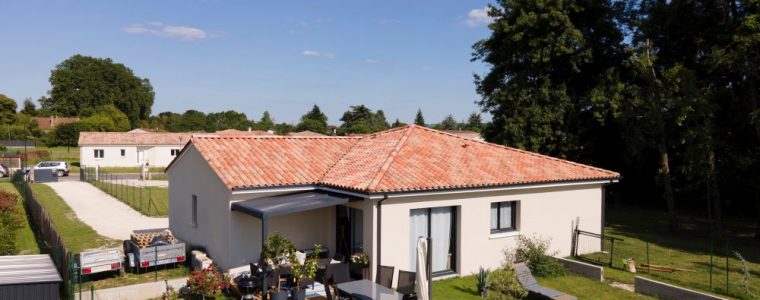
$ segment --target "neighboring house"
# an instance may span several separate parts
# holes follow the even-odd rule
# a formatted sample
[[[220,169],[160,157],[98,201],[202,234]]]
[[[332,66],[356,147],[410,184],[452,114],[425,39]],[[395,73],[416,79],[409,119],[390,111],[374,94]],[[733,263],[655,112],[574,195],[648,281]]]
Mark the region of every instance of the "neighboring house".
[[[49,117],[32,117],[33,120],[36,121],[40,129],[45,132],[48,132],[53,129],[59,125],[73,123],[81,120],[79,117],[61,117],[51,116]]]
[[[291,132],[287,133],[287,136],[326,136],[323,134],[307,130],[304,131],[296,132]]]
[[[347,255],[361,251],[369,254],[373,277],[376,265],[388,265],[403,270],[415,270],[415,239],[420,236],[432,236],[432,268],[436,276],[452,274],[469,275],[482,267],[496,269],[504,258],[502,250],[516,245],[517,236],[537,234],[551,239],[551,248],[561,256],[569,255],[571,246],[571,224],[579,219],[580,229],[596,233],[602,231],[604,187],[620,178],[618,173],[525,151],[465,138],[414,125],[357,137],[309,136],[292,137],[270,136],[230,137],[215,135],[194,136],[168,168],[170,227],[175,236],[193,246],[204,247],[215,262],[225,270],[247,268],[248,263],[258,261],[263,238],[275,232],[280,232],[300,249],[311,248],[314,243],[322,244],[333,253]],[[598,251],[598,244],[582,250]]]
[[[80,158],[80,165],[85,166],[116,167],[138,167],[146,163],[151,167],[166,167],[177,156],[182,148],[189,140],[193,133],[152,132],[140,129],[136,129],[129,132],[81,132],[79,136]]]

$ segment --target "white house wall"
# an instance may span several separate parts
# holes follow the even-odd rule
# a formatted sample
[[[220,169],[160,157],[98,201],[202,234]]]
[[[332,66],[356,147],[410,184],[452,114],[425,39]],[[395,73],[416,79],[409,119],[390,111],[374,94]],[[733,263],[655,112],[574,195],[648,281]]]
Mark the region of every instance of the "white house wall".
[[[410,270],[410,209],[455,206],[457,210],[457,265],[456,272],[461,275],[468,275],[479,270],[480,266],[493,269],[499,267],[504,258],[503,250],[516,247],[517,234],[537,234],[551,240],[551,248],[558,252],[558,256],[570,255],[572,222],[578,217],[580,221],[579,229],[601,234],[602,219],[602,187],[598,184],[581,186],[543,188],[494,192],[465,194],[432,195],[411,197],[389,198],[382,203],[382,236],[381,245],[382,265],[396,266],[396,270]],[[490,234],[490,206],[492,202],[518,201],[517,221],[518,231],[511,234]],[[599,243],[584,248],[590,252],[599,250]]]
[[[171,149],[179,150],[185,145],[154,146],[116,145],[111,145],[105,146],[100,145],[96,146],[80,146],[80,161],[81,165],[86,166],[116,167],[139,167],[142,163],[147,162],[153,167],[167,167],[175,157],[171,155]],[[94,153],[94,149],[102,149],[104,152],[103,158],[95,158]],[[144,150],[144,156],[141,161],[138,156],[138,149]],[[125,150],[125,155],[121,156],[121,149]]]
[[[230,193],[195,148],[191,146],[184,154],[184,159],[178,161],[169,171],[169,225],[174,235],[191,246],[204,246],[216,264],[225,269],[229,268],[229,264],[230,212],[229,203]],[[192,226],[192,195],[197,195],[197,227]]]

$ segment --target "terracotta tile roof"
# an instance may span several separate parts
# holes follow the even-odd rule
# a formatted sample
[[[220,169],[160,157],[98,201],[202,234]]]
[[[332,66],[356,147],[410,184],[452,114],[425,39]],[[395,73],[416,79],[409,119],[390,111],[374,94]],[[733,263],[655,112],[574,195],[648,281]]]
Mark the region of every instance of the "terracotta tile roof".
[[[273,135],[273,133],[266,131],[261,130],[257,130],[243,131],[235,129],[224,129],[226,130],[217,131],[213,133],[222,136],[227,136],[254,135],[252,136],[261,135]]]
[[[78,141],[79,146],[94,145],[173,145],[184,146],[190,139],[193,133],[149,132],[81,132]]]
[[[291,132],[287,133],[287,136],[324,136],[324,134],[319,133],[307,130],[303,131],[297,132]]]
[[[455,135],[456,135],[460,137],[478,140],[481,141],[485,141],[485,140],[481,135],[479,132],[462,130],[444,130],[442,131],[450,134]]]
[[[57,117],[54,116],[50,117],[33,117],[32,119],[37,122],[40,129],[44,131],[48,131],[54,128],[59,125],[73,123],[78,121],[81,119],[78,117]]]
[[[415,191],[460,188],[468,188],[536,183],[609,179],[619,178],[618,173],[516,149],[461,137],[443,132],[413,125],[403,127],[359,137],[244,137],[196,136],[189,142],[197,148],[228,188],[233,189],[310,184],[316,184],[363,192]]]
[[[191,143],[205,158],[223,182],[231,189],[240,189],[257,187],[317,184],[324,173],[358,140],[353,138],[331,137],[293,137],[271,136],[241,136],[237,137],[204,135],[194,136]]]

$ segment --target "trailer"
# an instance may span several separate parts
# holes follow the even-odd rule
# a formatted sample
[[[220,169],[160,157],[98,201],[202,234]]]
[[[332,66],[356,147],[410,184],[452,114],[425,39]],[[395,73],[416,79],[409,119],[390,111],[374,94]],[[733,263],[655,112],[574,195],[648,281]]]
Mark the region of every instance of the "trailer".
[[[140,273],[142,269],[150,267],[180,263],[185,262],[185,244],[173,237],[168,229],[147,229],[145,230],[135,230],[132,235],[132,239],[124,241],[124,253],[126,253],[128,266],[134,273]]]
[[[124,255],[121,248],[91,249],[76,254],[75,259],[82,275],[89,275],[104,272],[116,272],[123,273],[124,269],[123,270]]]

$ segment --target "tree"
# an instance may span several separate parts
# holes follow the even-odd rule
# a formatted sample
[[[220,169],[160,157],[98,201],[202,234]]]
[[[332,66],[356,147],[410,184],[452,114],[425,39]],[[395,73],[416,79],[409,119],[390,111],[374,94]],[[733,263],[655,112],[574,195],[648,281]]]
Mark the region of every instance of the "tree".
[[[325,114],[321,112],[320,108],[315,104],[312,109],[301,117],[300,122],[296,126],[295,130],[298,131],[306,131],[306,130],[319,133],[326,134],[327,132],[327,122],[328,118]]]
[[[353,133],[363,134],[375,132],[387,129],[390,127],[385,118],[384,112],[380,109],[376,114],[370,109],[363,105],[356,106],[350,106],[349,110],[345,112],[340,120],[344,123],[340,126],[343,132],[348,134]]]
[[[205,131],[207,127],[207,122],[205,113],[195,110],[190,109],[183,113],[177,120],[177,122],[172,124],[171,131],[175,132],[198,131]]]
[[[14,100],[0,93],[0,121],[3,124],[10,124],[14,123],[15,119],[17,104]]]
[[[469,130],[479,132],[483,129],[483,125],[480,114],[474,112],[469,115],[466,127]]]
[[[96,108],[106,105],[113,105],[127,116],[132,126],[138,126],[140,120],[147,120],[150,115],[152,105],[154,101],[154,92],[149,80],[136,76],[131,69],[120,63],[115,63],[109,58],[96,58],[77,54],[60,63],[52,70],[50,80],[52,87],[50,91],[50,98],[43,104],[44,108],[49,109],[52,113],[64,116],[87,116],[92,114]]]
[[[277,135],[286,135],[291,132],[295,131],[295,127],[291,124],[285,123],[282,123],[274,125],[271,129],[273,129]]]
[[[209,113],[207,116],[207,121],[208,131],[215,131],[229,129],[245,130],[252,125],[248,119],[245,113],[240,113],[233,110],[226,111],[215,113]]]
[[[81,122],[73,122],[75,123],[63,124],[59,125],[53,130],[51,134],[52,138],[48,140],[48,146],[58,146],[73,147],[77,147],[78,143],[79,133],[83,131],[90,131],[91,129]]]
[[[274,120],[271,117],[269,112],[268,111],[264,111],[258,123],[256,123],[256,127],[260,130],[271,130],[275,128]]]
[[[37,116],[37,108],[31,98],[24,98],[26,99],[23,101],[22,110],[19,112],[25,114],[32,117]]]
[[[407,124],[402,122],[397,118],[391,126],[392,128],[396,128],[406,126]]]
[[[435,125],[434,128],[440,130],[456,130],[460,129],[459,124],[453,116],[453,115],[449,114],[443,119],[441,123]]]
[[[473,61],[479,60],[491,66],[485,76],[475,75],[476,91],[481,95],[480,106],[492,115],[492,124],[485,133],[486,138],[491,141],[560,157],[572,157],[583,146],[578,134],[591,118],[593,112],[587,108],[592,106],[591,99],[598,85],[608,85],[609,78],[614,78],[614,68],[620,65],[623,57],[622,34],[616,23],[620,13],[618,8],[611,5],[610,1],[560,1],[498,0],[498,7],[489,7],[489,14],[495,21],[489,25],[491,36],[473,45]],[[597,94],[597,100],[606,98]]]
[[[125,114],[112,105],[106,105],[96,109],[95,113],[90,116],[83,118],[80,122],[82,126],[80,127],[89,131],[114,132],[127,131],[131,129],[131,126],[129,121]]]
[[[421,109],[418,109],[418,110],[415,117],[414,124],[417,125],[422,126],[426,126],[425,123],[425,122]]]

